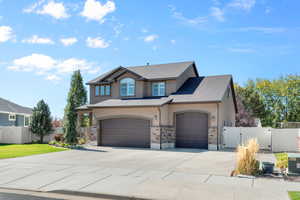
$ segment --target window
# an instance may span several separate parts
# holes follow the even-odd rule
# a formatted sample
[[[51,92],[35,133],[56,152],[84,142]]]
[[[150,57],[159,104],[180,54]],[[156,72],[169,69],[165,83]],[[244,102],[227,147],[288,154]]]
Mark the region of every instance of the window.
[[[24,116],[24,126],[27,127],[30,125],[30,116]]]
[[[152,96],[165,96],[165,82],[154,82],[156,83],[152,83]]]
[[[102,85],[100,86],[96,86],[95,89],[95,96],[100,96],[98,95],[103,96],[110,96],[110,87],[111,89],[110,85]]]
[[[11,114],[13,113],[9,114],[8,118],[10,122],[11,121],[16,121],[16,114]]]
[[[134,96],[135,94],[135,80],[131,78],[125,78],[120,81],[120,95],[123,96]]]
[[[100,92],[99,91],[100,87],[98,86],[96,86],[95,89],[95,96],[99,96]]]

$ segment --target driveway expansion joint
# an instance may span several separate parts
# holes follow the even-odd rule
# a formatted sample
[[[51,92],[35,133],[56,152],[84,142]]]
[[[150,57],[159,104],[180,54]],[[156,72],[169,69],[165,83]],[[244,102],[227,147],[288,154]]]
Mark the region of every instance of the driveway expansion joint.
[[[105,179],[112,176],[111,174],[109,175],[108,175],[104,177],[102,177],[98,179],[97,180],[90,183],[78,189],[79,190],[83,190],[83,189],[88,187],[92,185]]]

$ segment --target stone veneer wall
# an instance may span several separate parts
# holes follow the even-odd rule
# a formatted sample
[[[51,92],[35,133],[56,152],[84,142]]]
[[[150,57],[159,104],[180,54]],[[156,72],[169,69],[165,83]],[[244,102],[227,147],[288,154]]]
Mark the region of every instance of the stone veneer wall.
[[[154,149],[162,149],[171,148],[175,148],[175,142],[176,138],[175,133],[175,128],[171,126],[155,126],[151,127],[151,148]]]
[[[209,127],[208,130],[208,150],[217,150],[218,146],[217,148],[218,144],[218,129],[215,125],[215,127]]]

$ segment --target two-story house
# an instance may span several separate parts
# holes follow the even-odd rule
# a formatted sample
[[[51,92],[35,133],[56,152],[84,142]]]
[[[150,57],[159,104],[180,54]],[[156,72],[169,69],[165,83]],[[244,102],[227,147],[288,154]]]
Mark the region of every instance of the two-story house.
[[[201,148],[215,150],[221,147],[222,141],[221,133],[223,126],[234,126],[235,122],[235,114],[237,111],[232,75],[208,76],[199,76],[196,66],[194,62],[181,62],[175,63],[129,67],[119,67],[108,72],[88,82],[90,89],[90,104],[78,108],[78,113],[80,114],[89,112],[92,117],[92,131],[96,136],[98,145],[104,146],[127,147],[141,147],[158,149],[179,147],[182,148]]]

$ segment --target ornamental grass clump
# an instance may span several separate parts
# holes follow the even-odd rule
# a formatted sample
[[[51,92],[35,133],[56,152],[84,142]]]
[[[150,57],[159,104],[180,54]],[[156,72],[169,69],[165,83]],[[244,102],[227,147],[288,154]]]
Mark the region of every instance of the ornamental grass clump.
[[[237,174],[250,175],[254,175],[258,174],[259,170],[259,162],[260,161],[256,160],[256,156],[259,150],[259,144],[258,144],[256,139],[251,139],[246,143],[248,144],[244,145],[238,146],[237,151],[237,164],[235,172]]]

